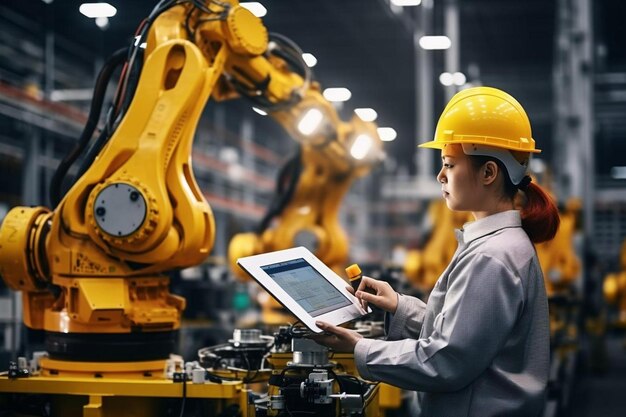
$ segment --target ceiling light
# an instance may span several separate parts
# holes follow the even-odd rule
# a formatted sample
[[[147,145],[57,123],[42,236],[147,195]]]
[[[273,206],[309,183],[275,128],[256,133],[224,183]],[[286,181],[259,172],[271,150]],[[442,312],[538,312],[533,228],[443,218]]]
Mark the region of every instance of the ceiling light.
[[[299,132],[305,135],[311,135],[319,126],[322,121],[323,117],[322,113],[319,109],[315,108],[310,108],[304,115],[298,124],[297,128]]]
[[[381,140],[382,141],[392,141],[397,138],[397,133],[394,128],[388,127],[380,127],[376,129]]]
[[[88,89],[61,89],[52,91],[50,97],[51,101],[89,101],[93,99],[93,89],[86,88]]]
[[[397,6],[405,7],[412,6],[417,6],[421,4],[421,0],[391,0],[391,3]]]
[[[534,157],[530,159],[529,168],[531,172],[538,174],[542,174],[545,172],[547,168],[545,162],[541,159]]]
[[[617,179],[626,179],[626,166],[615,166],[611,168],[611,174],[612,178]]]
[[[446,36],[422,36],[419,40],[419,44],[423,49],[430,50],[437,50],[446,49],[450,48],[451,44],[450,39]]]
[[[315,56],[309,53],[304,53],[303,52],[302,57],[308,67],[313,67],[317,64],[317,60]]]
[[[100,28],[102,29],[106,29],[107,28],[109,24],[109,20],[108,17],[96,17],[95,20],[96,25]]]
[[[323,95],[328,101],[333,102],[344,102],[349,100],[351,96],[351,91],[346,88],[328,88],[323,91]]]
[[[360,134],[355,140],[352,146],[351,145],[350,153],[355,159],[360,160],[364,159],[369,152],[373,145],[374,141],[372,137],[366,134]]]
[[[453,74],[452,74],[448,72],[442,72],[439,77],[439,81],[445,86],[450,86],[454,83],[454,79]]]
[[[354,110],[354,111],[360,119],[366,122],[371,122],[376,120],[377,118],[377,113],[374,109],[370,108],[358,108]]]
[[[256,107],[252,107],[253,111],[254,111],[258,114],[263,115],[261,116],[266,116],[268,113],[265,111]]]
[[[243,2],[239,5],[247,9],[251,12],[256,16],[258,17],[262,17],[266,15],[267,14],[267,10],[261,3],[257,2]]]
[[[219,150],[218,154],[218,158],[222,161],[229,164],[234,164],[239,162],[240,157],[239,152],[236,148],[229,146],[224,146]]]
[[[453,83],[458,86],[461,86],[465,84],[466,82],[466,76],[461,72],[454,72],[456,73],[452,74]]]
[[[79,10],[82,14],[90,18],[107,17],[112,17],[116,15],[117,9],[109,3],[102,2],[100,3],[84,3],[80,5]]]

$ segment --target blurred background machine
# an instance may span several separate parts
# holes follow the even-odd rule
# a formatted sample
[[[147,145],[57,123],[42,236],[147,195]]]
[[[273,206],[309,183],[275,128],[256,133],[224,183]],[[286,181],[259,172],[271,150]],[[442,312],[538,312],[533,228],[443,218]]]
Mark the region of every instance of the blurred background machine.
[[[164,13],[153,12],[158,1],[127,2],[111,0],[96,13],[80,0],[10,0],[0,3],[0,220],[20,231],[21,248],[33,245],[29,257],[2,243],[3,281],[23,292],[0,287],[0,365],[15,378],[39,371],[39,376],[1,381],[25,387],[17,402],[23,415],[44,415],[84,407],[86,413],[123,409],[136,415],[235,415],[245,413],[283,415],[304,410],[324,413],[337,405],[347,415],[363,403],[368,413],[405,416],[401,392],[356,381],[350,354],[321,352],[302,344],[297,325],[268,298],[261,295],[255,283],[237,278],[231,258],[303,243],[343,276],[343,267],[356,261],[366,274],[388,281],[399,291],[425,297],[456,246],[450,227],[467,221],[443,208],[435,178],[440,163],[438,155],[416,152],[416,145],[432,136],[439,112],[454,93],[469,86],[490,85],[512,93],[528,110],[535,136],[544,150],[532,168],[539,182],[548,184],[561,209],[562,227],[555,241],[537,247],[550,297],[552,348],[550,399],[544,416],[621,416],[626,405],[621,390],[626,373],[623,327],[623,243],[626,239],[626,122],[626,95],[625,2],[618,0],[501,0],[357,0],[301,2],[263,1],[256,2],[200,1],[160,2],[160,6],[178,4]],[[112,196],[104,217],[86,209],[98,196]],[[151,220],[127,236],[106,235],[135,230],[142,201]],[[381,335],[379,321],[357,324],[363,334]],[[93,97],[102,97],[102,116],[90,115]],[[179,135],[163,148],[144,145]],[[72,164],[74,148],[91,138]],[[92,396],[70,396],[88,385]],[[286,36],[269,33],[263,43],[263,25]],[[50,256],[53,249],[66,254],[57,261]],[[44,386],[53,397],[35,394]],[[295,356],[320,359],[304,363]],[[25,321],[47,330],[31,330]],[[6,215],[16,205],[25,210]],[[358,139],[361,132],[376,140]]]
[[[420,249],[407,250],[404,269],[407,279],[421,291],[426,294],[430,293],[436,282],[452,258],[456,249],[454,230],[462,228],[463,224],[473,220],[472,214],[464,212],[454,212],[448,209],[444,200],[437,200],[430,203],[428,210],[428,236]]]
[[[609,304],[616,307],[617,311],[615,315],[611,317],[611,325],[620,328],[626,328],[626,239],[621,247],[620,260],[620,269],[617,271],[609,273],[604,279],[603,290],[604,297]]]

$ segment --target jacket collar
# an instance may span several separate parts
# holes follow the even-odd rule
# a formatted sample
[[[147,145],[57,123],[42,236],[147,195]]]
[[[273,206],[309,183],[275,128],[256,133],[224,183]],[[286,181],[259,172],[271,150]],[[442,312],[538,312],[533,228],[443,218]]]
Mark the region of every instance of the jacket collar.
[[[503,212],[497,213],[475,221],[464,224],[463,228],[455,231],[458,242],[466,244],[474,240],[505,228],[510,228],[521,227],[522,225],[520,212],[517,210],[509,210]]]

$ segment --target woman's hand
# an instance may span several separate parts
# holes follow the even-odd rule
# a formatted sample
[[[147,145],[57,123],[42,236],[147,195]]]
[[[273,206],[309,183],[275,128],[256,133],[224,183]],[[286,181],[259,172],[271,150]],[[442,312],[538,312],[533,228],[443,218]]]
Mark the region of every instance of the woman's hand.
[[[390,313],[395,314],[398,303],[398,296],[395,290],[386,282],[367,277],[363,277],[357,290],[355,295],[361,302],[364,309],[367,309],[368,302]]]
[[[316,322],[316,325],[323,330],[324,330],[325,334],[315,335],[310,336],[311,339],[320,344],[330,348],[336,352],[347,352],[352,353],[357,343],[363,336],[352,330],[347,329],[329,324],[324,322]]]

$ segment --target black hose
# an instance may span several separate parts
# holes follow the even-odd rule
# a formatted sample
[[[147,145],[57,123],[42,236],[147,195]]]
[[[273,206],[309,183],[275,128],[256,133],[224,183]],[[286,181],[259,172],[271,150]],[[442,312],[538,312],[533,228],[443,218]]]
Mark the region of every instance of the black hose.
[[[302,56],[303,52],[297,43],[285,36],[271,31],[269,34],[269,39],[274,42],[282,48],[281,51],[292,56],[292,59],[288,60],[294,70],[299,69],[303,76],[306,84],[310,83],[312,79],[312,71],[308,65],[305,62]],[[274,49],[272,52],[276,52]]]
[[[114,71],[119,65],[125,61],[128,52],[128,48],[123,48],[116,51],[107,61],[102,68],[98,76],[94,89],[94,93],[87,122],[79,139],[72,150],[66,155],[57,168],[52,179],[50,191],[50,199],[52,207],[56,207],[62,198],[62,184],[71,166],[85,149],[91,139],[99,120],[107,86]]]
[[[279,172],[274,195],[267,212],[260,222],[256,230],[257,235],[263,233],[268,227],[273,218],[281,213],[292,198],[299,180],[302,170],[301,151],[301,147],[298,146],[297,152],[282,166]],[[288,184],[285,190],[285,184],[287,178]]]
[[[93,144],[88,150],[80,165],[74,181],[81,177],[91,165],[104,146],[108,141],[110,135],[107,127],[105,127],[100,133],[97,138]]]

